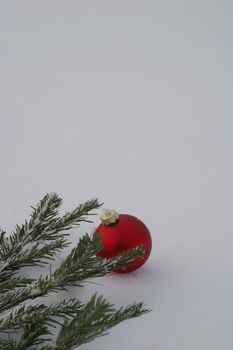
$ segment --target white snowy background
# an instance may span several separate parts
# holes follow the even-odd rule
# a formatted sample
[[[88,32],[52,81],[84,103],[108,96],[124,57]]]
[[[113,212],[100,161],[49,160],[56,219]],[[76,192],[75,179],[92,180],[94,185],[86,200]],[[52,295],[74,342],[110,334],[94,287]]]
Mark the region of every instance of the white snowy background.
[[[110,334],[80,348],[92,350],[231,350],[233,342],[233,213],[233,115],[233,68],[233,6],[231,1],[183,0],[172,1],[132,0],[65,0],[9,0],[0,2],[0,214],[1,227],[9,231],[28,216],[30,205],[34,205],[47,192],[57,191],[64,199],[63,210],[69,210],[87,199],[98,197],[106,208],[114,208],[119,212],[133,214],[143,220],[150,230],[153,238],[153,253],[145,266],[136,272],[126,275],[113,275],[97,280],[100,285],[86,284],[85,288],[73,290],[71,294],[86,300],[96,290],[118,306],[135,301],[144,301],[153,311],[143,317],[127,321],[112,329]],[[84,226],[71,234],[74,244],[87,229],[90,233],[100,220],[96,217],[93,225]]]

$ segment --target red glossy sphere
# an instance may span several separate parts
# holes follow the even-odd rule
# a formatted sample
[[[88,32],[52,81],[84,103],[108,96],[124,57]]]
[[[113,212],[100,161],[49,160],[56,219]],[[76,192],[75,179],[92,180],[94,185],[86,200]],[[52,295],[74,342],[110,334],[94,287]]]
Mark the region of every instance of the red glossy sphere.
[[[124,273],[133,271],[139,268],[145,263],[149,256],[151,252],[152,245],[152,241],[150,233],[148,229],[142,221],[135,217],[131,215],[125,214],[120,214],[118,220],[114,224],[106,225],[102,223],[98,227],[94,233],[101,236],[102,242],[102,250],[96,255],[105,258],[111,258],[123,252],[136,247],[140,245],[144,246],[146,253],[141,257],[136,259],[131,263],[127,267],[123,268],[116,269],[115,272]]]

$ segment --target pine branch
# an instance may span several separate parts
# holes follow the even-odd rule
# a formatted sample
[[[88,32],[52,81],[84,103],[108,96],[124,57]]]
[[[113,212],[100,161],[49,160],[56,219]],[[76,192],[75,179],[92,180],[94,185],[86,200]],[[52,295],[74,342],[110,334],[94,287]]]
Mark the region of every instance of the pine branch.
[[[77,245],[54,272],[36,279],[20,275],[20,269],[25,266],[39,266],[44,267],[50,260],[54,260],[55,255],[70,243],[65,240],[66,231],[79,225],[81,221],[91,222],[88,217],[92,215],[91,210],[99,208],[101,204],[95,199],[88,201],[62,216],[58,217],[58,211],[62,202],[61,198],[56,194],[47,194],[32,210],[31,218],[21,226],[17,226],[11,235],[7,236],[5,232],[0,229],[0,329],[4,336],[0,338],[0,349],[7,350],[68,350],[92,340],[96,337],[106,334],[107,330],[122,321],[148,312],[141,303],[129,305],[128,307],[117,310],[101,296],[94,295],[86,305],[82,305],[78,299],[72,299],[48,306],[43,305],[25,306],[23,302],[63,290],[67,290],[71,286],[83,286],[84,281],[89,278],[103,276],[118,268],[126,266],[135,259],[143,255],[145,251],[143,247],[138,247],[111,259],[100,258],[96,255],[101,248],[101,237],[85,235],[79,240]],[[51,327],[61,327],[55,346],[52,339]],[[12,332],[22,336],[16,342]]]
[[[0,299],[0,314],[1,314],[18,305],[22,302],[30,298],[31,295],[32,297],[32,289],[27,287],[28,288],[21,288],[4,293],[1,294]]]
[[[32,284],[35,280],[35,279],[27,277],[21,276],[17,276],[0,282],[0,293],[4,293],[10,290],[21,287],[25,287],[30,284]]]
[[[54,192],[53,194],[46,194],[44,198],[38,203],[36,208],[31,207],[33,209],[30,220],[25,222],[21,227],[17,225],[15,231],[8,237],[3,233],[0,240],[0,258],[3,262],[0,267],[1,277],[1,282],[3,278],[7,279],[13,276],[17,270],[24,266],[34,265],[33,253],[37,254],[38,245],[44,244],[44,241],[54,239],[54,237],[48,237],[45,232],[54,221],[62,201]],[[48,251],[46,251],[44,255],[40,255],[46,259]]]
[[[10,239],[12,248],[20,250],[22,249],[22,244],[27,244],[35,241],[39,239],[48,240],[53,238],[46,232],[51,225],[56,221],[56,217],[58,213],[58,208],[61,206],[62,200],[55,192],[50,194],[46,194],[44,198],[40,200],[36,207],[32,207],[32,212],[30,220],[25,222],[21,227],[17,225],[15,231],[11,234]]]
[[[101,244],[101,238],[98,236],[93,236],[92,238],[86,234],[79,241],[77,245],[55,271],[52,275],[42,276],[35,282],[26,288],[23,288],[3,294],[0,298],[0,312],[3,312],[11,307],[16,306],[28,299],[34,299],[38,297],[46,295],[50,292],[56,292],[62,290],[67,290],[67,287],[72,286],[82,286],[82,282],[87,278],[98,277],[108,274],[114,269],[126,266],[136,258],[142,256],[144,253],[144,248],[140,247],[130,250],[112,259],[103,259],[96,256],[96,253],[100,250]]]
[[[87,201],[84,203],[79,205],[76,209],[71,212],[68,212],[62,217],[57,220],[54,226],[54,229],[61,231],[62,230],[68,230],[73,227],[78,226],[79,226],[80,222],[85,222],[92,223],[92,221],[88,220],[88,216],[95,215],[97,214],[89,212],[93,210],[93,209],[97,209],[101,207],[103,203],[99,203],[97,199],[94,199]]]
[[[43,319],[37,318],[28,323],[22,325],[24,326],[22,327],[24,331],[20,339],[17,343],[17,350],[25,350],[27,349],[34,350],[38,349],[38,345],[48,342],[52,340],[52,334],[51,332],[46,324]]]
[[[78,244],[71,252],[57,270],[54,272],[53,277],[55,281],[59,279],[60,285],[68,286],[66,285],[77,286],[82,286],[81,282],[88,278],[94,277],[98,277],[103,276],[109,273],[113,270],[121,267],[126,266],[130,263],[135,259],[143,255],[145,251],[143,247],[138,247],[129,251],[127,251],[111,259],[105,259],[97,257],[96,255],[101,248],[101,238],[95,234],[92,238],[87,234],[80,239]]]
[[[44,245],[44,242],[36,241],[35,243],[25,247],[22,254],[12,256],[11,260],[8,259],[8,265],[4,269],[1,274],[0,291],[2,291],[2,284],[7,285],[7,281],[13,278],[18,270],[22,267],[27,266],[38,266],[42,267],[44,264],[48,264],[48,260],[55,260],[55,254],[59,252],[70,244],[63,238],[59,238]],[[19,286],[14,286],[17,287]]]
[[[62,320],[68,319],[75,316],[79,311],[82,305],[78,299],[69,299],[68,301],[64,300],[60,303],[54,304],[47,306],[43,304],[32,306],[31,305],[27,307],[24,305],[18,309],[13,311],[6,317],[0,320],[0,328],[2,332],[13,332],[18,329],[22,328],[23,325],[29,324],[36,321],[42,321],[48,325],[54,327],[54,324],[62,325],[60,319]],[[59,317],[59,320],[55,319]]]
[[[61,198],[55,193],[52,194],[48,194],[38,203],[37,207],[33,209],[30,220],[25,222],[22,226],[16,226],[16,230],[7,238],[4,231],[0,231],[0,269],[1,283],[12,278],[19,269],[25,266],[41,266],[49,260],[54,260],[54,253],[59,252],[69,244],[64,238],[67,234],[63,232],[80,224],[81,221],[92,222],[86,219],[88,215],[94,215],[88,212],[101,206],[97,199],[90,200],[78,206],[74,211],[66,213],[62,218],[57,217],[58,209],[62,202]]]
[[[0,340],[0,349],[3,350],[38,350],[52,350],[55,348],[51,345],[47,344],[46,345],[40,344],[39,348],[37,345],[30,347],[30,349],[27,345],[27,348],[22,348],[22,345],[20,345],[15,341],[12,339],[5,340],[1,339]]]
[[[0,339],[0,349],[9,350],[20,350],[17,345],[16,341],[15,341],[12,339]]]
[[[101,246],[101,239],[98,235],[91,238],[87,233],[79,241],[77,245],[55,271],[53,274],[44,278],[43,277],[38,280],[37,288],[41,291],[40,295],[44,295],[52,291],[67,290],[67,286],[82,286],[85,279],[103,276],[110,273],[114,269],[126,266],[135,259],[143,255],[145,251],[143,247],[139,247],[125,252],[111,259],[105,259],[97,257],[96,255]]]
[[[127,319],[139,316],[148,312],[149,310],[145,309],[141,303],[137,304],[136,303],[125,308],[121,308],[117,310],[101,296],[97,297],[96,293],[77,315],[72,321],[65,321],[57,339],[57,343],[54,350],[70,350],[83,344],[89,342],[95,338],[106,334],[106,331],[117,324]]]

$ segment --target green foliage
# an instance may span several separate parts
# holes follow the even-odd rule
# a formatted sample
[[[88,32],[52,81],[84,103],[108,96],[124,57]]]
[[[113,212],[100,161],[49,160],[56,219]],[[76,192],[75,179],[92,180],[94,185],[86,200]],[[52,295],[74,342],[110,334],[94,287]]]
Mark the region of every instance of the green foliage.
[[[69,350],[75,347],[88,342],[101,335],[106,334],[106,330],[129,318],[136,317],[146,312],[142,304],[136,304],[117,310],[101,296],[97,297],[96,293],[91,299],[71,321],[65,321],[63,326],[60,331],[55,349],[56,350]]]
[[[141,315],[148,311],[141,303],[129,305],[125,308],[116,309],[101,296],[93,295],[89,302],[83,304],[79,299],[70,299],[47,306],[43,304],[26,305],[33,299],[63,290],[68,291],[70,286],[82,286],[86,279],[105,275],[117,268],[125,266],[145,252],[142,246],[111,259],[103,259],[96,256],[101,247],[100,236],[90,237],[87,233],[83,236],[60,265],[53,273],[42,275],[37,279],[22,275],[22,268],[28,266],[39,266],[43,267],[56,257],[56,254],[69,245],[65,237],[69,229],[77,226],[82,222],[90,222],[91,211],[101,206],[97,199],[90,200],[80,205],[72,211],[60,217],[58,211],[62,203],[61,198],[56,193],[45,196],[32,211],[30,219],[20,226],[17,225],[14,231],[8,236],[4,231],[0,231],[0,349],[7,350],[67,350],[74,349],[82,344],[92,341],[95,337],[106,334],[106,331],[115,325],[127,319]],[[53,329],[58,330],[58,336],[54,338]]]

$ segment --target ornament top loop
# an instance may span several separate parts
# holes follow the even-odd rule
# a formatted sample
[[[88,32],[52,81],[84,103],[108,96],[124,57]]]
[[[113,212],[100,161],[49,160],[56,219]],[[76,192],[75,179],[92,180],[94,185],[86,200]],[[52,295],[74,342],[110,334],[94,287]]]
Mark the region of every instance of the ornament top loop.
[[[108,210],[104,210],[103,214],[100,217],[101,220],[103,224],[108,225],[110,225],[116,222],[119,218],[119,216],[115,209],[112,209]]]

